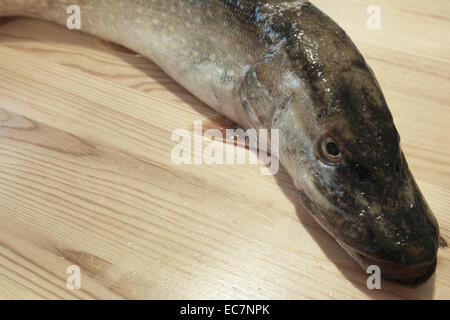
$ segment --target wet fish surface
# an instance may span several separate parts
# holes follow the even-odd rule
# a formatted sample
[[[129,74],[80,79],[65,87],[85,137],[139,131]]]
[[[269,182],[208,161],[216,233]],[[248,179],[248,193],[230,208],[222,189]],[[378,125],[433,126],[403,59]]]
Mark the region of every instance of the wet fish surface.
[[[308,1],[304,0],[63,0],[0,0],[0,16],[25,16],[39,18],[65,25],[68,16],[66,8],[77,4],[81,9],[82,31],[125,46],[153,60],[171,77],[212,108],[247,129],[279,129],[279,159],[291,177],[301,200],[310,213],[364,269],[371,265],[379,265],[383,278],[411,285],[417,284],[429,279],[436,269],[439,234],[438,224],[412,176],[400,145],[400,139],[384,96],[372,71],[350,38],[334,21]]]

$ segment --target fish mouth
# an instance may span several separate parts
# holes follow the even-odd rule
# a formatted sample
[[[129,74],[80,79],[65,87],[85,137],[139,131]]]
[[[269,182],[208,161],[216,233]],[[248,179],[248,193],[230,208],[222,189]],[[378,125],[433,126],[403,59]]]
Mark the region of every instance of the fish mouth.
[[[409,286],[417,286],[424,283],[434,274],[437,263],[437,256],[434,257],[432,261],[428,261],[412,264],[402,264],[374,257],[369,254],[363,253],[336,239],[342,248],[365,270],[370,266],[377,266],[380,270],[382,278],[391,282]]]
[[[298,190],[298,194],[299,194],[304,206],[315,219],[338,243],[365,271],[370,266],[374,265],[380,267],[381,277],[384,279],[392,282],[410,286],[417,286],[425,282],[434,274],[437,263],[437,254],[434,255],[433,259],[416,263],[404,264],[399,263],[383,259],[382,257],[377,257],[369,253],[366,253],[343,241],[332,232],[331,232],[330,228],[317,218],[315,211],[320,210],[303,191]]]
[[[409,265],[400,264],[392,262],[373,258],[359,252],[355,251],[352,255],[363,268],[373,265],[380,267],[381,277],[389,281],[411,286],[417,286],[425,282],[434,274],[437,264],[437,260],[436,256],[432,262],[424,262],[419,264]],[[345,249],[347,251],[353,249]]]

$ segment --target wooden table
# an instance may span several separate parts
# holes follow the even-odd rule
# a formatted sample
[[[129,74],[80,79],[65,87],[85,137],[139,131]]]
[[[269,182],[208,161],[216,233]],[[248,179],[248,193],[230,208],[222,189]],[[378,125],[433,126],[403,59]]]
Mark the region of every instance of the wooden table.
[[[37,20],[17,19],[3,22],[0,28],[0,298],[65,299],[154,298],[164,299],[205,298],[287,299],[320,298],[450,298],[450,249],[440,249],[436,276],[416,289],[383,282],[381,290],[369,291],[366,286],[367,275],[310,217],[299,203],[292,182],[283,169],[274,177],[260,175],[260,165],[175,165],[170,160],[171,149],[177,144],[170,139],[176,128],[193,129],[194,120],[203,120],[203,126],[225,128],[226,122],[170,79],[155,65],[138,55],[85,34]],[[450,1],[430,0],[426,5],[420,0],[315,0],[316,4],[343,26],[360,48],[377,75],[393,113],[410,166],[439,222],[442,236],[450,240]],[[366,27],[367,9],[374,1],[381,7],[381,29],[371,30]],[[67,267],[77,265],[81,271],[81,290],[67,290]]]

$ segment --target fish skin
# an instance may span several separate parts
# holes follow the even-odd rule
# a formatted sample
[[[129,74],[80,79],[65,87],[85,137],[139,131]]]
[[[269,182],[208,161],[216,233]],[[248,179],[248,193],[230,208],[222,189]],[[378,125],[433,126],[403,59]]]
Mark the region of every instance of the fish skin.
[[[412,285],[425,281],[433,274],[436,266],[439,234],[438,224],[412,176],[400,146],[400,139],[382,91],[373,73],[352,41],[340,27],[307,0],[167,0],[163,1],[141,0],[0,0],[0,15],[16,15],[40,18],[65,25],[67,17],[66,8],[70,5],[80,5],[82,13],[82,30],[110,41],[116,42],[136,51],[152,60],[173,78],[210,107],[246,128],[279,129],[280,143],[280,161],[292,178],[303,203],[313,216],[364,269],[373,264],[379,265],[384,278]],[[319,144],[325,137],[331,137],[338,145],[343,158],[337,164],[325,161]]]

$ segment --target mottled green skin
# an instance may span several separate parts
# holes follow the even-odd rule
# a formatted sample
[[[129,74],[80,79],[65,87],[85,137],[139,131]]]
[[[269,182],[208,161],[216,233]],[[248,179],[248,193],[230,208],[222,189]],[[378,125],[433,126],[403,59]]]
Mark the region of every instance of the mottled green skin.
[[[383,277],[405,283],[414,284],[429,278],[435,270],[439,232],[437,223],[419,190],[409,170],[400,147],[398,134],[384,97],[374,76],[356,47],[341,28],[308,1],[251,0],[95,0],[0,0],[0,14],[33,16],[61,23],[68,17],[64,10],[69,4],[81,5],[83,17],[83,30],[134,49],[158,63],[172,77],[211,107],[247,128],[280,129],[280,160],[292,178],[302,200],[315,218],[341,245],[346,251],[364,267],[373,264],[380,265]],[[330,136],[336,141],[343,155],[342,162],[330,164],[321,159],[318,143],[324,135]]]

